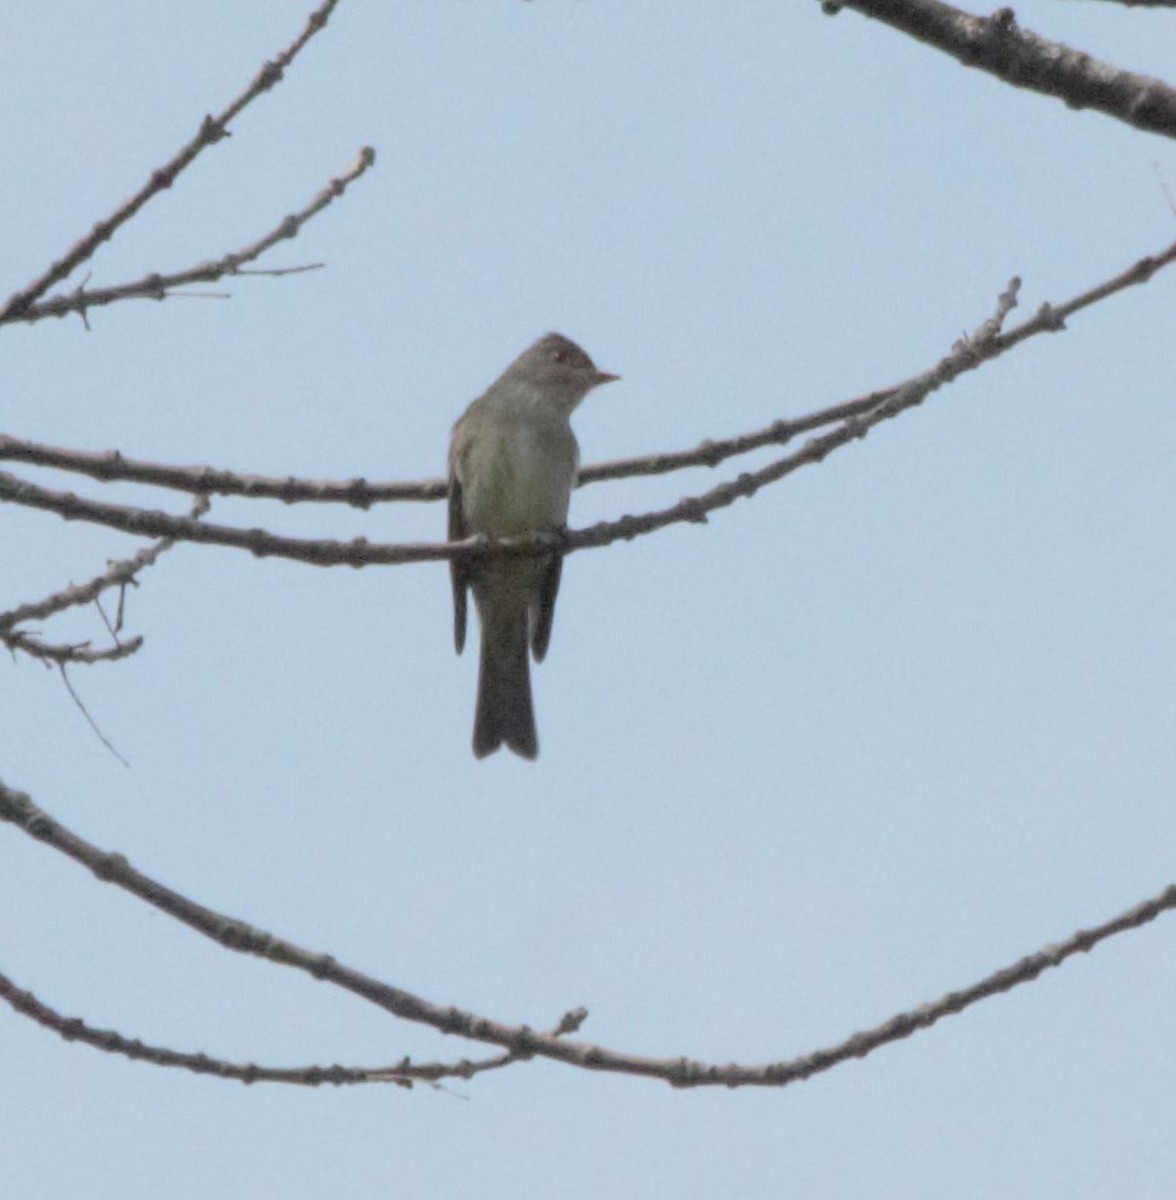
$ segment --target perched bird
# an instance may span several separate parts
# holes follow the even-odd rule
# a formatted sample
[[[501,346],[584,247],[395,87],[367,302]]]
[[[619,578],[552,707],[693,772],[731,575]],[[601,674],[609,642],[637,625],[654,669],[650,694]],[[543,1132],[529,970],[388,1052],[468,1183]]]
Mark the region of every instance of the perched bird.
[[[598,370],[587,354],[567,337],[551,332],[526,349],[480,397],[473,401],[453,427],[448,456],[448,537],[454,542],[479,533],[494,538],[559,531],[565,528],[570,496],[577,477],[580,451],[570,425],[571,414],[590,390],[619,377]],[[474,755],[480,759],[505,744],[524,758],[534,759],[538,752],[528,661],[528,645],[538,663],[548,649],[562,562],[559,552],[542,555],[488,555],[480,559],[451,560],[457,653],[464,648],[467,617],[467,588],[472,588],[481,623],[481,652],[473,744]]]

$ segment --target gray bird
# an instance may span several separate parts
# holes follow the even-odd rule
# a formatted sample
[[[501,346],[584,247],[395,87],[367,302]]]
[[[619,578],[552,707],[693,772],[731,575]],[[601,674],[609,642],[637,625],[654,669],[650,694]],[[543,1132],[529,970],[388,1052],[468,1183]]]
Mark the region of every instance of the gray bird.
[[[598,370],[584,350],[562,335],[550,333],[525,350],[481,396],[472,402],[453,428],[448,455],[448,537],[454,542],[479,533],[496,538],[563,530],[578,470],[579,450],[569,422],[571,414],[590,390],[619,377]],[[459,655],[464,647],[467,619],[467,588],[472,588],[482,627],[479,678],[473,741],[474,756],[482,758],[505,744],[524,758],[534,759],[538,752],[528,661],[528,645],[537,663],[544,658],[549,642],[563,559],[557,551],[543,556],[490,555],[480,560],[451,560],[455,645]]]

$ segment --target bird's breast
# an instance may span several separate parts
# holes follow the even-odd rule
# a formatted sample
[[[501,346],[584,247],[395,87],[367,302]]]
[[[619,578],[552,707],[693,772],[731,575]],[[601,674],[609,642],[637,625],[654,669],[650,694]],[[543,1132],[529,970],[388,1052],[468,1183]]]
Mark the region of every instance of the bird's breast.
[[[576,442],[569,428],[523,420],[502,422],[462,449],[459,466],[465,517],[469,529],[499,537],[560,528],[566,521],[570,496],[578,467]]]

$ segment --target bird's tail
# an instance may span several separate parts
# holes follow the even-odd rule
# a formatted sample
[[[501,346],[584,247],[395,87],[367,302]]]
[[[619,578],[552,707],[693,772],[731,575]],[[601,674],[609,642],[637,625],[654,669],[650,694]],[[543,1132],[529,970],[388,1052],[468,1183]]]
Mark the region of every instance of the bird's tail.
[[[518,594],[491,593],[481,606],[482,630],[478,690],[473,739],[474,755],[480,759],[495,751],[504,743],[524,758],[535,759],[539,750],[533,709],[528,656],[528,617],[526,599]]]

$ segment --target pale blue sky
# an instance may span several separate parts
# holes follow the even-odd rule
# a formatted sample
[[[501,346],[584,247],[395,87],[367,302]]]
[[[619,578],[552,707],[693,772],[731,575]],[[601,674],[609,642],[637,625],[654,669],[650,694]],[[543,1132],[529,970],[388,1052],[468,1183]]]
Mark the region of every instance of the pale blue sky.
[[[965,379],[859,444],[710,520],[569,558],[549,658],[535,673],[540,762],[469,755],[476,655],[452,655],[448,584],[442,566],[325,571],[214,548],[180,546],[145,576],[127,611],[146,648],[130,662],[74,672],[75,686],[132,769],[105,753],[52,673],[25,659],[4,664],[2,775],[77,832],[196,899],[437,1001],[540,1027],[585,1004],[584,1038],[626,1051],[755,1063],[817,1050],[1114,914],[1176,879],[1173,275],[1163,275]],[[829,20],[813,3],[342,2],[334,20],[273,91],[90,264],[95,284],[183,267],[253,241],[373,144],[377,169],[267,263],[327,262],[313,275],[234,281],[232,299],[123,304],[77,319],[4,330],[4,432],[50,443],[275,474],[417,478],[440,474],[451,421],[527,342],[554,328],[625,379],[591,397],[576,419],[585,462],[694,445],[857,395],[926,368],[986,317],[1012,274],[1024,278],[1020,316],[1095,284],[1176,236],[1158,176],[1176,189],[1171,143],[1001,84],[848,12]],[[104,1056],[0,1011],[1,1195],[16,1197],[704,1197],[1170,1196],[1176,1173],[1176,923],[1169,917],[915,1037],[785,1091],[691,1092],[537,1062],[443,1090],[246,1088]],[[300,28],[310,1],[91,4],[11,5],[0,50],[2,294],[23,284],[132,190]],[[11,829],[0,834],[0,969],[61,1011],[150,1042],[273,1066],[477,1054],[280,967],[233,957]],[[0,608],[90,577],[136,544],[120,534],[6,506],[0,524]],[[1134,70],[1171,74],[1172,14],[1024,1],[1021,23]],[[384,506],[365,514],[217,500],[212,519],[312,536],[441,539],[443,506]],[[748,468],[584,488],[572,499],[573,526],[667,504]],[[42,482],[179,512],[184,498],[42,474]],[[100,640],[97,618],[80,613],[44,632]]]

